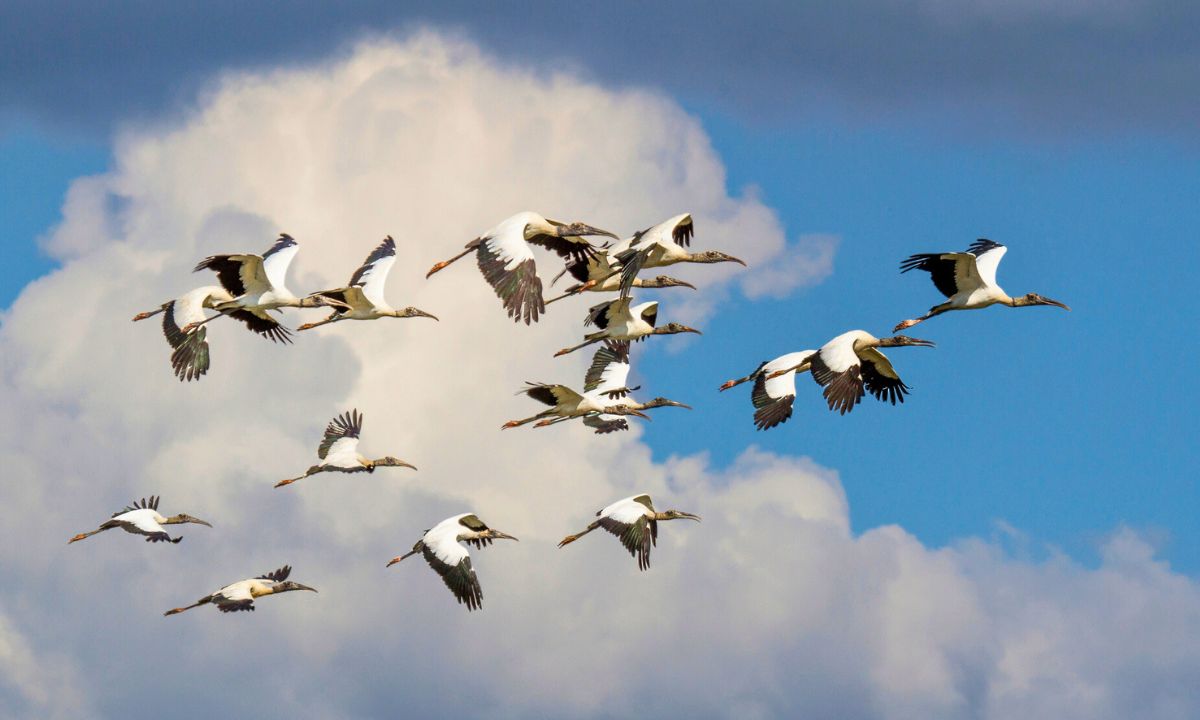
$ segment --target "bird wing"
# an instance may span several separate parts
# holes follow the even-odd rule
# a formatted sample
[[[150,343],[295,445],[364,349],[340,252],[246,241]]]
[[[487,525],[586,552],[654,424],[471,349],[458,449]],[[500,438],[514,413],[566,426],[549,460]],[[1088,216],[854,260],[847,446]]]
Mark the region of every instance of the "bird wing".
[[[602,394],[608,392],[625,389],[627,395],[627,381],[631,367],[629,359],[630,342],[626,341],[606,341],[603,347],[596,351],[591,364],[585,376],[584,391],[589,392],[595,390]]]
[[[527,383],[528,387],[519,391],[544,404],[551,406],[565,405],[569,406],[576,405],[583,400],[583,396],[567,386],[556,384]]]
[[[506,309],[509,317],[516,321],[524,320],[526,324],[537,321],[539,314],[545,310],[541,281],[537,274],[534,256],[524,237],[524,227],[511,223],[502,223],[494,233],[477,239],[477,256],[478,266],[485,279],[492,287]]]
[[[901,263],[901,273],[916,269],[929,272],[932,280],[939,291],[948,298],[962,291],[972,291],[981,284],[975,264],[977,259],[972,253],[965,253],[917,254],[909,257]]]
[[[621,277],[620,292],[622,297],[628,297],[633,289],[634,281],[638,275],[646,266],[650,254],[655,246],[651,245],[638,249],[640,244],[636,242],[632,248],[623,252],[616,256],[621,265]]]
[[[643,320],[648,323],[652,327],[656,327],[656,323],[658,311],[658,302],[652,302],[650,303],[646,303],[640,314]]]
[[[629,424],[627,419],[621,415],[603,414],[588,415],[583,418],[582,422],[587,426],[593,428],[596,434],[606,434],[619,431],[624,431],[629,429]]]
[[[422,553],[429,566],[437,572],[460,604],[466,604],[469,611],[481,608],[482,593],[481,587],[467,551],[449,532],[441,532],[430,538],[428,533],[422,547]]]
[[[264,282],[269,286],[278,289],[284,288],[287,270],[298,251],[298,243],[290,236],[283,232],[268,251],[264,253],[260,261],[254,268],[256,282]]]
[[[831,410],[837,409],[842,415],[850,411],[860,401],[864,394],[861,372],[861,362],[858,356],[853,350],[853,342],[830,342],[824,346],[811,358],[813,379],[825,388],[824,395]]]
[[[140,510],[145,509],[157,510],[159,503],[159,496],[151,496],[134,501],[123,509],[111,515],[114,519],[123,514]]]
[[[194,272],[206,269],[216,272],[220,285],[235,298],[243,295],[254,286],[254,280],[257,268],[261,268],[262,257],[251,254],[226,254],[210,256],[204,259],[195,266]]]
[[[285,581],[289,576],[292,569],[290,565],[285,565],[273,571],[255,577],[255,579],[267,580],[277,582]],[[247,596],[249,593],[249,583],[246,587]]]
[[[765,430],[785,422],[791,417],[795,396],[795,370],[773,378],[767,378],[772,373],[791,368],[810,360],[816,351],[803,351],[795,353],[790,353],[765,363],[757,370],[751,398],[756,411],[754,417],[756,427],[760,430]]]
[[[318,457],[323,460],[327,458],[334,446],[341,441],[351,441],[340,443],[335,452],[339,456],[348,448],[353,451],[360,436],[362,425],[362,416],[356,409],[352,410],[336,417],[330,421],[325,430],[323,438],[318,450]]]
[[[365,297],[363,288],[355,286],[349,286],[342,288],[320,291],[312,294],[325,297],[353,308],[366,308],[374,304]],[[336,316],[348,312],[348,308],[335,306],[330,308]]]
[[[373,305],[385,305],[384,290],[387,277],[396,260],[396,250],[395,241],[391,236],[387,236],[384,241],[371,252],[363,263],[355,272],[351,278],[349,286],[362,286],[362,293]]]
[[[201,321],[205,318],[199,304],[195,306],[196,313],[189,312],[192,308],[186,305],[180,305],[181,299],[167,303],[163,316],[162,326],[165,337],[173,349],[171,363],[174,374],[182,381],[197,379],[206,373],[210,366],[209,346],[206,340],[207,328],[202,326],[184,334],[181,328],[191,323]]]
[[[875,348],[868,348],[862,352],[862,378],[866,389],[878,400],[896,405],[897,401],[902,403],[910,388],[902,381],[885,355]]]
[[[614,318],[623,313],[628,313],[630,298],[626,297],[620,297],[617,299],[600,303],[591,307],[584,321],[585,326],[595,326],[601,329],[606,329]]]
[[[609,532],[617,536],[621,543],[631,555],[637,558],[639,570],[644,570],[648,569],[650,552],[653,541],[653,534],[650,528],[651,520],[644,515],[639,515],[629,523],[621,522],[611,517],[603,517],[599,519],[600,526]]]
[[[981,280],[987,285],[996,286],[996,273],[1000,262],[1007,250],[1007,246],[982,238],[969,245],[968,252],[976,256],[975,264],[976,270]]]
[[[562,236],[546,234],[537,234],[527,238],[526,243],[539,246],[552,251],[569,262],[576,262],[589,259],[595,256],[597,249],[590,241],[585,238],[577,236]],[[556,221],[548,220],[551,224],[558,226],[563,224]]]
[[[224,587],[210,596],[210,602],[214,603],[221,612],[254,611],[254,600],[251,590],[252,580],[242,580]]]

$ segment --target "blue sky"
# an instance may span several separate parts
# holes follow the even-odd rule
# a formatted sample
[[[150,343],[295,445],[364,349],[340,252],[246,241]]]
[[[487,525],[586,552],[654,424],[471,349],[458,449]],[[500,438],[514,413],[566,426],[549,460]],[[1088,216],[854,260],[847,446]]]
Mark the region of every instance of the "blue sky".
[[[1173,643],[1200,626],[1195,364],[1185,354],[1198,315],[1177,291],[1194,282],[1200,187],[1196,88],[1200,82],[1199,12],[1192,3],[1064,4],[861,0],[830,7],[784,3],[577,10],[555,3],[481,9],[468,3],[300,3],[285,9],[224,3],[93,9],[17,2],[0,9],[0,194],[5,262],[0,270],[0,393],[10,396],[0,422],[33,438],[0,454],[28,482],[0,494],[0,503],[59,507],[25,554],[1,555],[20,579],[0,595],[0,638],[18,649],[0,661],[0,715],[117,716],[146,672],[160,699],[187,693],[197,717],[252,708],[259,687],[282,697],[277,714],[383,714],[399,691],[420,709],[446,708],[441,640],[485,643],[512,661],[492,667],[476,655],[458,709],[489,707],[512,717],[558,709],[580,718],[622,712],[612,697],[657,695],[651,710],[782,717],[799,704],[836,717],[1119,717],[1162,693],[1186,709],[1200,709],[1194,689],[1200,656]],[[752,299],[705,267],[687,276],[725,298],[686,343],[648,341],[634,358],[643,393],[686,401],[694,411],[662,410],[634,437],[596,439],[564,428],[491,436],[492,427],[531,408],[509,394],[524,380],[565,380],[540,347],[561,347],[586,302],[563,302],[535,329],[508,327],[467,266],[413,288],[413,267],[466,241],[425,216],[397,228],[393,215],[424,190],[459,214],[532,189],[582,204],[617,196],[629,205],[671,197],[644,225],[680,212],[747,212],[749,231],[699,222],[693,248],[769,254],[778,232],[753,212],[767,207],[800,253],[809,235],[837,237],[831,274],[782,297]],[[294,221],[304,246],[291,277],[297,287],[343,275],[382,231],[395,233],[405,254],[388,289],[444,317],[437,327],[342,327],[284,350],[214,331],[214,373],[184,387],[162,373],[162,338],[125,318],[182,289],[195,258]],[[1072,306],[948,313],[909,331],[939,346],[888,351],[913,393],[897,408],[867,400],[847,417],[829,412],[812,380],[801,378],[793,419],[769,432],[754,431],[747,385],[718,394],[720,382],[856,327],[881,335],[941,300],[926,275],[897,272],[907,254],[961,249],[980,236],[1009,245],[998,279],[1010,295],[1035,291]],[[466,500],[509,513],[494,524],[523,536],[519,547],[491,550],[476,564],[487,577],[489,611],[464,618],[422,566],[380,576],[380,563]],[[333,410],[362,406],[377,443],[400,437],[422,472],[404,486],[314,485],[282,498],[258,476],[291,471]],[[606,538],[560,555],[526,506],[581,519],[632,485],[706,517],[699,528],[667,528],[651,573],[634,576]],[[148,486],[200,516],[221,509],[213,533],[181,544],[174,567],[111,536],[64,554],[61,541]],[[160,631],[155,609],[242,576],[233,562],[276,563],[282,551],[322,593],[318,604],[276,598],[247,624],[191,616]],[[546,126],[567,139],[543,175],[537,157],[514,171],[524,188],[497,181],[470,197],[473,175],[441,172],[442,152],[494,179],[524,144],[542,149]],[[220,642],[246,639],[268,655],[222,697],[194,697],[190,677],[230,684]],[[614,191],[603,168],[586,167],[592,146],[609,148],[616,178],[645,159],[611,147],[626,137],[665,166]],[[620,649],[620,623],[688,639],[668,663]],[[448,425],[435,396],[442,383],[489,396],[476,413]],[[442,146],[442,133],[498,106],[517,118]],[[62,677],[79,705],[38,705],[49,692],[29,677]],[[104,174],[65,214],[65,193],[78,178]],[[723,171],[724,192],[706,194],[683,181]],[[178,670],[165,656],[160,637],[194,648]],[[307,157],[330,176],[296,182],[295,158]],[[591,641],[579,667],[546,662]],[[556,102],[579,119],[584,129],[553,125]],[[39,245],[53,235],[65,260],[62,270]],[[75,281],[89,296],[56,316]],[[452,359],[479,388],[443,378]],[[121,665],[104,656],[115,641],[133,649]],[[334,220],[363,229],[350,239],[322,224]],[[563,190],[562,168],[578,168],[579,188]],[[92,587],[113,604],[82,606]],[[61,435],[73,439],[63,454],[45,451]],[[687,289],[659,295],[668,311]],[[334,577],[371,595],[340,593]],[[420,410],[444,422],[412,422]],[[406,670],[407,652],[427,659]]]

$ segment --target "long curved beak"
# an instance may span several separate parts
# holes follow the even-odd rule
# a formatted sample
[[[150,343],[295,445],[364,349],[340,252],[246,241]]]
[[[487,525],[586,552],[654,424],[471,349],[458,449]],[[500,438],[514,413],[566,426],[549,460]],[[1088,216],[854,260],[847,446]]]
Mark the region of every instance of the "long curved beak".
[[[744,267],[747,267],[747,263],[740,259],[730,255],[720,252],[715,253],[721,257],[723,261],[732,262],[738,263]]]
[[[701,522],[701,517],[698,515],[684,512],[680,511],[681,516],[687,519],[691,519],[698,522]]]
[[[620,239],[619,236],[611,232],[593,227],[584,223],[572,223],[574,224],[558,226],[558,235],[561,237],[574,236],[606,236],[615,239]]]
[[[315,592],[319,592],[314,588],[297,583],[296,584],[296,590],[305,590]]]
[[[206,521],[195,518],[192,518],[190,521],[191,523],[203,525],[212,528],[212,524]]]
[[[440,320],[437,316],[415,308],[410,309],[411,316],[420,317],[424,317],[428,318],[433,319],[440,322]]]
[[[494,539],[508,539],[516,541],[520,541],[515,537],[507,534],[497,530],[489,530],[489,536]]]
[[[663,404],[666,406],[670,406],[679,407],[691,410],[694,408],[686,404],[674,401],[669,400]]]
[[[703,334],[700,330],[686,326],[684,326],[683,332],[688,332],[702,335]]]
[[[1043,304],[1048,305],[1059,307],[1068,311],[1070,311],[1070,307],[1063,303],[1058,301],[1047,298],[1043,298]]]
[[[936,347],[935,342],[916,338],[910,338],[910,344],[914,346],[929,347]]]

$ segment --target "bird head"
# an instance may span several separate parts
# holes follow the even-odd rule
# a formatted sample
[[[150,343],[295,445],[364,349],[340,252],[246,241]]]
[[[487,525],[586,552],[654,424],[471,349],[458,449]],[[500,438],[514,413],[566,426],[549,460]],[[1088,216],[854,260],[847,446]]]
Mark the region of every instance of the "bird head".
[[[581,222],[573,222],[569,223],[559,224],[555,226],[555,231],[558,237],[583,236],[606,236],[615,239],[619,239],[619,236],[609,231],[599,229]]]
[[[401,310],[395,311],[395,316],[399,318],[403,318],[422,317],[434,319],[435,321],[439,321],[439,318],[434,315],[414,307],[406,307]]]
[[[345,303],[323,295],[317,294],[312,294],[299,300],[299,307],[305,308],[324,307],[332,307],[342,309],[350,309],[349,305]]]
[[[274,593],[302,590],[317,592],[317,589],[292,581],[283,581],[275,586],[273,590]]]
[[[1060,302],[1040,295],[1036,293],[1028,293],[1020,298],[1019,304],[1027,306],[1042,305],[1055,306],[1070,311],[1070,308],[1065,304]]]
[[[655,329],[655,334],[670,334],[689,333],[702,334],[700,330],[678,323],[673,322]]]
[[[191,523],[204,525],[211,528],[213,526],[210,523],[186,514],[178,514],[165,519],[164,524],[178,524]]]
[[[691,410],[691,406],[662,397],[657,397],[644,404],[643,409],[659,407],[679,407]]]
[[[646,280],[640,280],[639,286],[645,288],[687,287],[696,290],[695,286],[685,281],[664,275],[660,275],[652,279]]]
[[[377,467],[405,467],[416,470],[415,466],[397,458],[391,456],[387,456],[374,461],[373,465]]]
[[[701,263],[735,262],[743,266],[747,266],[743,260],[715,250],[711,250],[698,253],[693,256],[693,261]]]
[[[510,539],[518,542],[518,538],[497,530],[490,528],[484,531],[484,537],[495,539]]]
[[[700,516],[690,513],[673,509],[669,509],[662,513],[663,517],[661,519],[667,520],[676,519],[690,519],[699,522],[701,521]]]
[[[898,335],[880,340],[880,347],[887,347],[918,346],[925,347],[935,347],[935,343],[931,341],[901,335]]]

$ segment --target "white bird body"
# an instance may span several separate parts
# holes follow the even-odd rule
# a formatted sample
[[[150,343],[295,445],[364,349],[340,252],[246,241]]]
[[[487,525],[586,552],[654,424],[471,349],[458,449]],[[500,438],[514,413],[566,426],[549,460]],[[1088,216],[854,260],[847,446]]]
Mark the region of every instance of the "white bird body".
[[[850,411],[868,391],[879,400],[893,404],[903,401],[910,388],[903,383],[888,359],[878,348],[882,346],[933,346],[932,342],[901,336],[881,339],[861,330],[852,330],[833,338],[808,359],[814,381],[825,388],[824,395],[831,410],[837,409],[842,415]]]
[[[583,343],[557,351],[556,356],[567,354],[590,344],[604,340],[630,341],[639,340],[651,335],[674,334],[686,332],[700,334],[700,331],[678,323],[670,323],[662,327],[657,326],[658,301],[651,301],[633,305],[631,296],[624,294],[613,300],[604,302],[591,307],[585,320],[585,325],[593,325],[601,329],[595,332],[587,334]]]
[[[255,611],[254,600],[261,597],[297,590],[317,591],[313,588],[287,580],[291,571],[291,566],[284,566],[274,571],[254,578],[245,579],[227,585],[188,606],[172,609],[163,614],[167,616],[180,613],[200,605],[213,604],[222,612],[247,611]]]
[[[109,520],[100,525],[97,530],[78,534],[67,542],[70,544],[107,530],[119,528],[128,533],[145,536],[147,542],[159,542],[178,543],[182,538],[171,538],[163,526],[168,525],[190,523],[200,524],[211,527],[210,523],[185,514],[167,517],[158,512],[159,496],[151,496],[134,502],[120,511],[112,514]]]
[[[362,428],[362,416],[355,408],[350,411],[336,417],[328,423],[318,450],[318,457],[322,462],[312,466],[303,475],[278,482],[275,487],[285,486],[312,475],[324,472],[356,473],[361,472],[373,473],[377,467],[405,467],[416,470],[415,466],[391,456],[387,456],[373,460],[364,456],[357,451]]]
[[[605,507],[596,513],[597,519],[581,532],[567,536],[558,544],[560,548],[601,527],[617,537],[628,552],[637,559],[640,571],[648,569],[651,549],[656,543],[658,531],[658,522],[676,519],[690,519],[700,522],[700,516],[678,510],[656,511],[648,494],[640,494],[619,500]]]
[[[687,212],[668,219],[614,245],[607,252],[614,258],[627,251],[646,252],[646,257],[640,266],[644,268],[661,267],[690,261],[692,256],[681,243],[688,243],[694,232],[692,217]]]
[[[396,260],[396,248],[394,239],[388,235],[384,241],[371,252],[363,263],[353,274],[345,287],[313,293],[310,297],[319,296],[337,303],[342,307],[335,307],[331,315],[324,320],[299,326],[298,330],[306,330],[327,324],[344,320],[370,321],[387,317],[398,318],[419,317],[438,318],[417,308],[409,307],[399,310],[393,308],[387,303],[384,291],[388,275]]]
[[[757,429],[766,430],[787,421],[791,417],[796,392],[795,385],[795,375],[799,372],[808,372],[811,368],[811,359],[816,350],[805,350],[798,352],[789,353],[762,364],[752,373],[745,377],[727,382],[721,386],[720,390],[725,390],[747,381],[754,381],[751,399],[755,408],[754,421]]]
[[[490,545],[494,539],[518,539],[510,535],[490,528],[480,520],[475,513],[464,513],[446,519],[426,531],[410,552],[394,558],[388,563],[388,567],[418,553],[422,553],[427,562],[442,578],[460,604],[466,604],[469,611],[481,608],[482,591],[468,551],[461,543],[466,542],[480,548]]]

